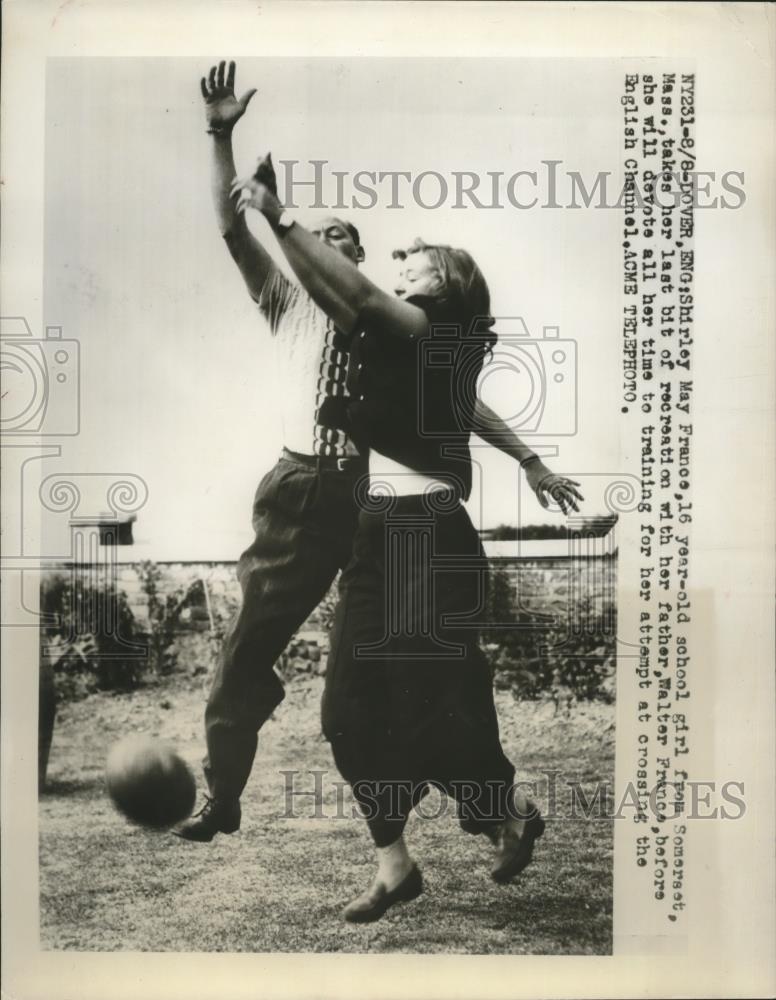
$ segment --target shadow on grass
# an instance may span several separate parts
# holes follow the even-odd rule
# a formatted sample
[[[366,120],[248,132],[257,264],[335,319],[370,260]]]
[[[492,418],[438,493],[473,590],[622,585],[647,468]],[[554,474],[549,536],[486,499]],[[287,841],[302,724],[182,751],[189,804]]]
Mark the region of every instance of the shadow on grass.
[[[104,778],[100,775],[96,775],[92,777],[68,779],[62,778],[52,778],[47,780],[45,786],[39,790],[39,799],[45,799],[57,796],[82,795],[86,794],[91,795],[104,793],[105,787]]]

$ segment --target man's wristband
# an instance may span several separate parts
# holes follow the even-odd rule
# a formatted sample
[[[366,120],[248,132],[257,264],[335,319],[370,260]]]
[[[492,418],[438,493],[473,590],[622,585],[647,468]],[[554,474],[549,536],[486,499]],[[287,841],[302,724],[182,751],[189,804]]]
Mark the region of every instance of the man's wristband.
[[[541,461],[540,456],[532,454],[528,457],[520,460],[519,464],[521,468],[525,468],[529,464],[535,461]]]
[[[206,134],[217,136],[225,137],[230,135],[232,131],[230,127],[210,127],[206,129]]]

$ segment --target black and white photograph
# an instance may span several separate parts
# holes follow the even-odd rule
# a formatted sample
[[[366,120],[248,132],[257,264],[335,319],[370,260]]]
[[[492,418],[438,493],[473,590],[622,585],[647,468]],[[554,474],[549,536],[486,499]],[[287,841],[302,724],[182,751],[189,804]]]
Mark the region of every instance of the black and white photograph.
[[[61,476],[45,458],[44,501],[69,533],[63,544],[89,556],[48,568],[42,579],[42,666],[52,692],[41,762],[41,933],[52,947],[252,951],[373,950],[585,954],[611,951],[612,827],[601,800],[613,785],[616,518],[605,461],[613,436],[600,417],[582,432],[585,373],[608,363],[596,334],[590,284],[553,303],[552,235],[506,228],[509,200],[490,212],[477,208],[477,170],[450,174],[454,166],[505,167],[523,119],[522,156],[537,164],[544,140],[563,161],[573,156],[574,132],[530,123],[528,112],[549,81],[509,61],[449,60],[74,60],[52,61],[47,86],[46,272],[63,333],[79,328],[82,423],[74,449],[92,469],[122,462],[127,478]],[[88,857],[90,876],[63,895],[60,880],[70,866],[84,873]],[[102,521],[100,488],[119,510]],[[450,96],[445,116],[434,115],[440,89]],[[154,873],[147,897],[133,872]],[[86,371],[91,362],[101,374],[93,392]],[[366,184],[401,165],[373,192]],[[527,934],[524,891],[534,916]],[[606,80],[590,68],[590,88]]]
[[[171,4],[155,17],[144,3],[40,4],[26,15],[13,3],[3,44],[4,206],[2,338],[4,501],[4,863],[18,881],[12,996],[149,996],[518,996],[704,995],[714,973],[728,996],[752,996],[772,982],[773,838],[772,513],[773,358],[773,9],[764,4],[487,4]],[[726,78],[709,79],[719,53],[729,53]],[[697,29],[698,49],[679,44],[682,26]],[[21,69],[34,81],[26,113]],[[751,892],[738,925],[730,911]]]

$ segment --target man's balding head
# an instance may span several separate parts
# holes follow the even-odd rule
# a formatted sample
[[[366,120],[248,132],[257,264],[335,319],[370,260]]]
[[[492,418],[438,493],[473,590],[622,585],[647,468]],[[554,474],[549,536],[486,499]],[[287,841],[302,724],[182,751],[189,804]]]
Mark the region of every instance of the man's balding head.
[[[314,224],[310,228],[312,233],[325,244],[357,264],[361,263],[365,258],[365,251],[361,245],[359,232],[353,224],[339,217],[329,216]]]

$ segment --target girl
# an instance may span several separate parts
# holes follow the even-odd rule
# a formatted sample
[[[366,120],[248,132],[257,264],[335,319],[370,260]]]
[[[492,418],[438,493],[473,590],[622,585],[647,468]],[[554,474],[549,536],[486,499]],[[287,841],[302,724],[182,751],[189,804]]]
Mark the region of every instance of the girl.
[[[545,825],[538,811],[514,783],[514,768],[501,747],[489,668],[479,647],[477,623],[484,602],[487,568],[480,540],[464,507],[472,482],[470,447],[479,371],[495,340],[488,287],[479,267],[465,250],[419,242],[398,255],[403,267],[395,297],[384,293],[327,243],[325,235],[308,233],[279,205],[270,158],[263,160],[253,179],[234,183],[240,211],[253,206],[265,215],[296,275],[319,307],[351,338],[346,397],[325,418],[346,431],[369,456],[369,474],[359,493],[361,509],[351,562],[342,573],[323,700],[323,726],[339,770],[351,786],[376,845],[377,873],[372,885],[345,908],[344,917],[353,923],[377,920],[396,902],[414,899],[422,892],[422,878],[402,835],[410,810],[434,785],[457,801],[461,826],[470,833],[486,833],[497,849],[491,877],[505,883],[526,867]],[[578,495],[571,480],[553,476],[544,488],[575,508]]]

